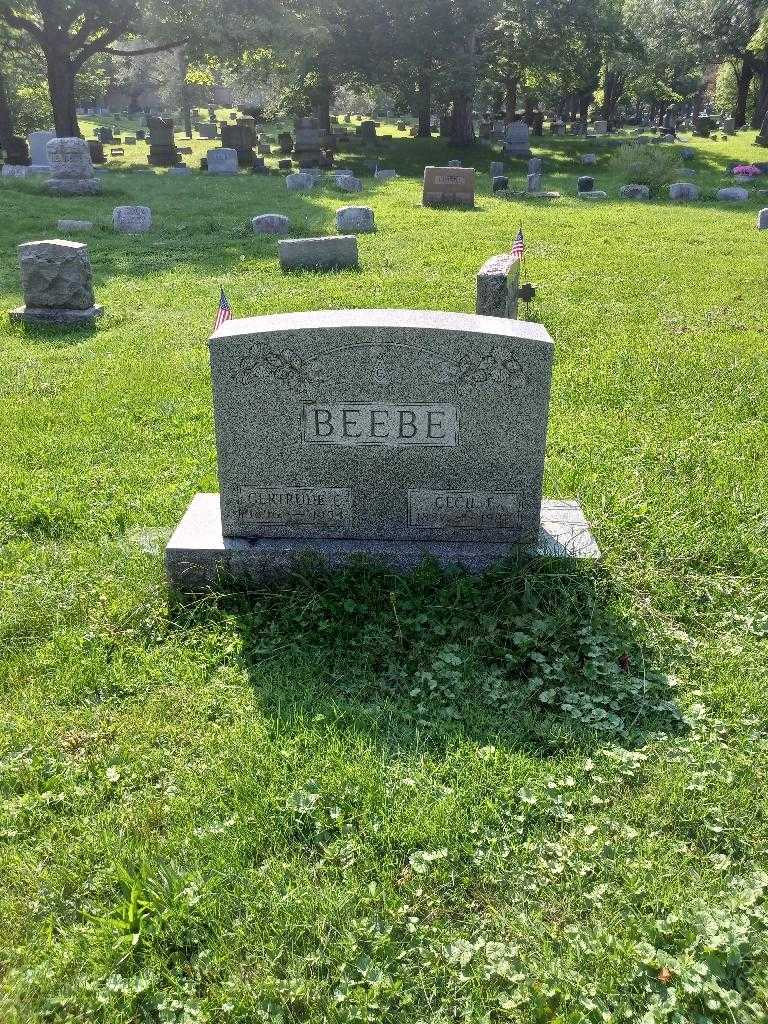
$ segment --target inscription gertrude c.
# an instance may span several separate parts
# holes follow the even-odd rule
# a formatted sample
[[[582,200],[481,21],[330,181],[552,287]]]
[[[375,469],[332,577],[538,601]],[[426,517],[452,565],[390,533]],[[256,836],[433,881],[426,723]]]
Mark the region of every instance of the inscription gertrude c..
[[[502,530],[519,531],[521,523],[521,495],[514,492],[440,491],[419,489],[408,491],[408,522],[411,527],[435,529],[443,528],[498,531]]]
[[[413,404],[401,405],[384,403],[331,405],[322,403],[305,403],[302,412],[302,436],[305,443],[348,446],[355,445],[380,445],[393,447],[422,446],[449,448],[456,447],[458,439],[458,412],[455,406],[448,404]]]
[[[331,526],[348,523],[351,513],[352,497],[350,488],[290,487],[278,486],[271,487],[240,487],[237,497],[238,512],[242,521],[258,525],[300,526],[304,525]]]

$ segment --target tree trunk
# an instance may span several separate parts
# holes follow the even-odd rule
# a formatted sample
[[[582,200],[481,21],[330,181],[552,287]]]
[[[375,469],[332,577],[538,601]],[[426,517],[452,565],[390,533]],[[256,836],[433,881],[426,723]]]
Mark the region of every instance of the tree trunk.
[[[760,72],[759,85],[752,122],[752,128],[762,129],[765,118],[768,113],[768,73]]]
[[[475,141],[474,126],[472,114],[476,82],[476,33],[471,31],[467,39],[466,47],[462,53],[457,76],[458,80],[453,90],[452,99],[451,132],[451,144],[458,146],[471,146]]]
[[[741,67],[734,66],[734,73],[737,85],[737,91],[733,114],[736,128],[742,128],[746,122],[746,112],[750,89],[754,73],[749,55],[745,54],[741,63]]]
[[[417,89],[416,93],[418,121],[418,137],[431,137],[431,77],[425,73],[419,73],[417,80]]]
[[[177,50],[177,56],[180,84],[180,107],[181,115],[184,125],[185,134],[188,139],[192,139],[191,105],[189,99],[189,91],[186,80],[188,65],[186,50],[183,46]]]
[[[593,93],[585,93],[579,95],[578,102],[578,110],[579,118],[586,126],[588,115],[589,105],[593,98]]]
[[[313,97],[314,101],[313,108],[314,115],[318,120],[320,129],[326,131],[330,131],[330,110],[333,94],[333,87],[327,75],[324,72],[319,75],[318,85]]]
[[[515,77],[506,79],[504,83],[505,91],[505,118],[508,123],[513,123],[516,118],[517,99],[518,79]]]
[[[6,149],[10,139],[15,135],[12,115],[9,102],[5,76],[0,69],[0,147]]]
[[[474,127],[472,115],[472,97],[463,92],[454,95],[452,103],[450,142],[454,146],[471,146],[475,140]]]
[[[59,47],[45,47],[49,93],[54,117],[54,128],[58,137],[80,137],[80,131],[76,112],[75,89],[75,79],[78,68],[72,61],[70,53]]]

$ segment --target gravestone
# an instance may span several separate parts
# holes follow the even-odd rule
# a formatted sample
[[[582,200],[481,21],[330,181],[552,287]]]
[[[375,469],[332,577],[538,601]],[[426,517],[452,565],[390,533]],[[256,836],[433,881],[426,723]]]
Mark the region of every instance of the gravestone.
[[[168,167],[177,166],[181,161],[174,139],[174,124],[173,120],[156,117],[147,117],[147,123],[150,133],[148,162],[151,166]]]
[[[507,175],[495,175],[492,180],[492,192],[498,192],[507,191],[509,187],[509,180]]]
[[[491,257],[481,268],[476,277],[476,313],[485,316],[503,317],[515,319],[517,315],[520,269],[520,261],[508,253]]]
[[[606,120],[599,119],[595,120],[593,126],[595,134],[599,136],[607,134],[608,128],[608,124]]]
[[[46,148],[48,142],[56,137],[55,131],[32,131],[27,138],[31,162],[31,169],[34,171],[50,171],[50,165]]]
[[[318,119],[310,117],[296,118],[294,129],[295,133],[294,152],[297,161],[301,169],[316,167],[320,167],[323,162],[323,152],[321,146],[321,135]]]
[[[649,186],[642,184],[628,184],[621,186],[619,194],[622,198],[631,199],[649,199],[650,195],[650,191]]]
[[[207,169],[210,174],[223,175],[236,175],[238,172],[238,154],[236,150],[231,148],[219,148],[208,150],[206,158],[207,160]]]
[[[597,158],[596,154],[592,153],[586,153],[582,155],[581,162],[584,165],[595,165],[597,162]]]
[[[346,174],[338,177],[335,180],[336,187],[342,191],[351,192],[358,192],[362,191],[362,181],[356,177],[350,174]]]
[[[290,133],[280,133],[277,137],[278,144],[280,148],[281,153],[286,156],[293,154],[293,139]]]
[[[30,166],[31,162],[29,147],[27,140],[17,136],[13,136],[6,140],[5,147],[6,158],[4,166],[22,166],[26,167]]]
[[[528,194],[538,194],[541,190],[542,176],[540,172],[530,173],[527,176],[527,182],[526,186]]]
[[[361,122],[355,133],[364,140],[368,141],[372,141],[376,139],[376,123],[370,120],[366,120]]]
[[[531,174],[540,173],[542,170],[542,159],[538,157],[531,157],[528,162],[528,173]]]
[[[530,145],[530,134],[529,127],[525,122],[519,121],[506,126],[503,146],[505,154],[512,156],[519,157],[530,158],[531,154]]]
[[[357,238],[351,235],[296,239],[287,239],[279,242],[278,247],[280,263],[283,270],[307,269],[312,270],[327,270],[351,268],[357,268],[359,264]]]
[[[375,220],[373,208],[361,206],[347,206],[339,209],[336,214],[336,223],[337,229],[341,234],[354,233],[369,233],[375,231]]]
[[[46,323],[70,326],[89,324],[103,312],[102,307],[95,304],[93,291],[91,266],[87,246],[83,243],[55,239],[25,243],[18,246],[21,281],[25,305],[10,312],[12,319],[33,323]]]
[[[88,143],[82,138],[52,138],[48,142],[46,148],[52,176],[47,180],[47,188],[53,195],[83,195],[100,193],[103,183],[95,177]]]
[[[254,234],[277,235],[286,235],[290,231],[291,223],[288,217],[280,214],[262,214],[253,218],[251,222]]]
[[[152,225],[152,217],[151,208],[144,206],[134,206],[126,205],[117,207],[113,211],[113,226],[115,230],[121,233],[133,234],[144,233],[150,230]]]
[[[697,200],[699,197],[699,188],[695,185],[689,182],[678,182],[669,185],[669,195],[671,200],[686,201]]]
[[[718,190],[716,194],[716,198],[721,201],[738,202],[746,202],[749,198],[749,193],[746,189],[736,186],[723,188]]]
[[[398,176],[397,172],[393,169],[375,169],[374,176],[375,180],[380,181],[388,181],[396,179]]]
[[[764,208],[759,211],[757,219],[757,230],[763,230],[768,229],[768,208]]]
[[[585,200],[600,200],[607,199],[608,197],[606,192],[602,190],[590,190],[586,191],[577,192],[578,198]]]
[[[492,180],[497,177],[505,175],[505,166],[503,162],[497,161],[492,161],[490,164],[490,168],[489,175]]]
[[[427,166],[424,171],[423,190],[423,206],[456,205],[473,207],[475,200],[475,170],[470,168],[440,167]]]
[[[221,133],[222,147],[226,149],[235,149],[237,156],[238,164],[242,167],[252,167],[254,155],[254,148],[256,144],[256,132],[255,121],[251,118],[241,118],[234,124],[229,124],[222,126]]]
[[[315,177],[309,174],[301,171],[300,172],[288,174],[285,179],[286,187],[288,191],[311,191],[315,184]]]
[[[197,132],[201,139],[208,140],[214,140],[218,138],[218,125],[209,123],[208,124],[202,123],[197,126]]]
[[[30,172],[30,166],[10,164],[7,163],[2,166],[2,178],[26,178]]]
[[[594,178],[590,176],[585,175],[579,177],[577,180],[577,189],[578,193],[589,192],[594,189]]]
[[[61,232],[87,232],[92,230],[94,226],[93,221],[70,219],[59,219],[57,222],[57,230]]]
[[[425,556],[478,571],[521,549],[540,554],[600,557],[581,510],[575,501],[541,502],[553,348],[549,333],[539,324],[467,314],[388,309],[294,313],[225,322],[209,341],[220,494],[197,494],[165,551],[166,568],[172,587],[188,590],[256,580],[292,570],[296,557],[309,550],[336,567],[361,554],[383,559],[399,570],[414,568]]]
[[[293,166],[293,163],[291,159],[282,159],[278,161],[278,170],[291,170]]]

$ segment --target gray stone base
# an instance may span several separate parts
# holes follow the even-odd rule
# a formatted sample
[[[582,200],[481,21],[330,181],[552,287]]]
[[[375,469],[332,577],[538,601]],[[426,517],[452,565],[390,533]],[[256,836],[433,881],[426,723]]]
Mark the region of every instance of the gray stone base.
[[[10,318],[15,321],[22,321],[28,323],[49,324],[67,326],[89,325],[96,318],[101,316],[104,311],[102,305],[94,305],[88,309],[82,310],[63,309],[22,306],[10,311]]]
[[[340,567],[356,556],[368,556],[404,571],[415,568],[426,558],[434,558],[443,566],[460,566],[471,572],[482,572],[501,559],[520,550],[512,544],[357,540],[279,539],[265,538],[254,540],[222,538],[219,494],[201,493],[195,496],[165,549],[165,564],[169,583],[174,590],[188,592],[216,588],[223,583],[243,584],[257,582],[290,572],[298,558],[304,554],[319,556],[329,567]],[[537,544],[526,550],[533,556],[600,559],[600,553],[578,502],[545,500],[542,504],[540,533]]]
[[[96,177],[84,179],[58,179],[52,178],[48,180],[47,185],[48,190],[51,194],[60,195],[91,195],[101,193],[103,186],[103,182]]]

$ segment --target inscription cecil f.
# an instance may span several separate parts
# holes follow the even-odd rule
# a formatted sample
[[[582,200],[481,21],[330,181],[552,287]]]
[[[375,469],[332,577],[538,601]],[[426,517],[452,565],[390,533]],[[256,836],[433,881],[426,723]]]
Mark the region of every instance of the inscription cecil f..
[[[347,523],[350,519],[352,501],[351,490],[347,488],[331,488],[274,486],[270,487],[240,487],[238,494],[238,513],[241,520],[254,524],[289,525],[310,525],[329,526]]]
[[[482,530],[519,530],[521,523],[521,500],[519,492],[481,492],[437,491],[421,490],[408,490],[408,519],[410,527],[436,529],[444,528]]]
[[[400,405],[383,403],[330,405],[321,403],[304,403],[302,415],[302,436],[305,443],[333,445],[380,445],[393,447],[426,446],[449,448],[456,447],[458,439],[458,410],[451,404],[416,404]]]

